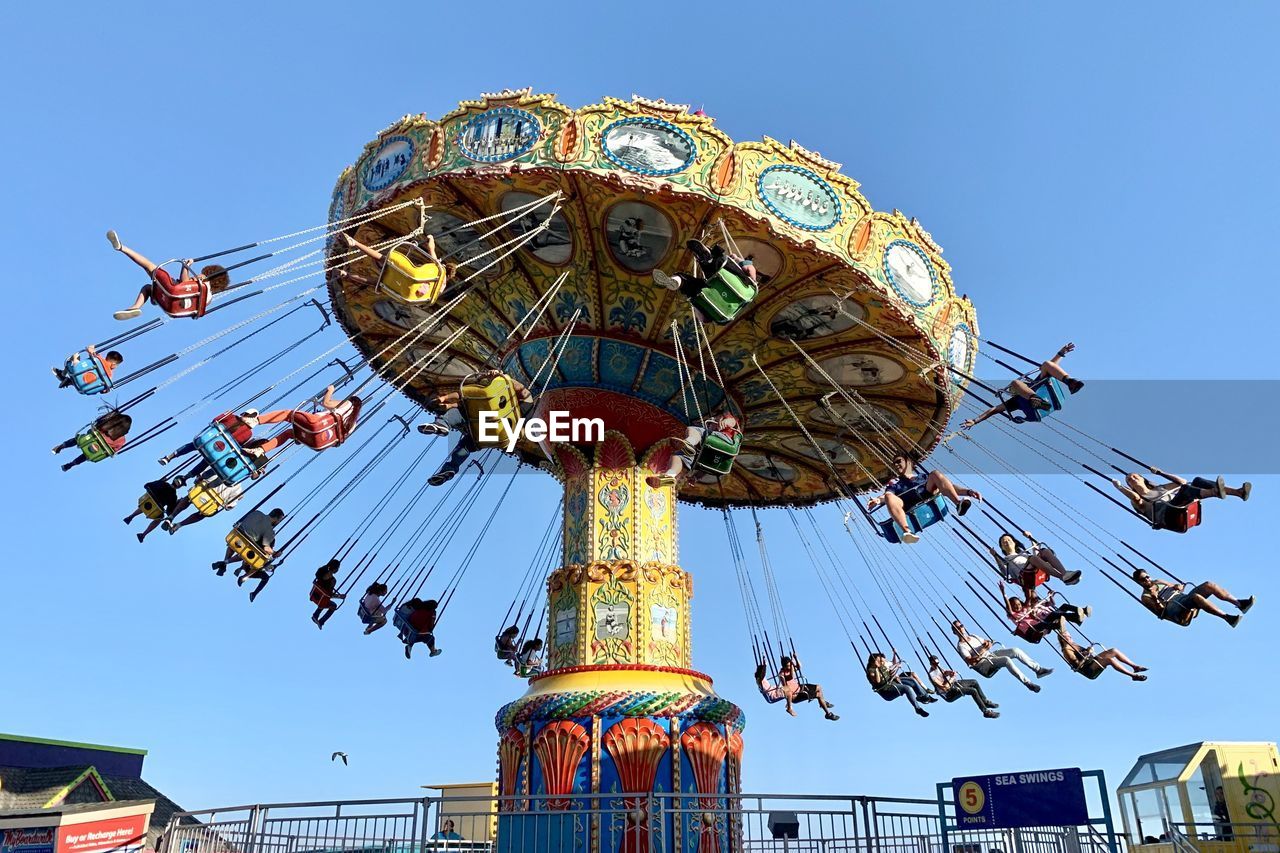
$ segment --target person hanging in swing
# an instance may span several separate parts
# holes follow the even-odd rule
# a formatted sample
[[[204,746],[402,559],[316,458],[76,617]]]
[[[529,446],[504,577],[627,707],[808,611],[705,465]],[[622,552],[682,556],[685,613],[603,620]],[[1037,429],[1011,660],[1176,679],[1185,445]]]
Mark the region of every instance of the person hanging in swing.
[[[434,633],[438,615],[438,600],[424,600],[414,597],[399,608],[399,615],[403,616],[403,626],[399,636],[404,645],[404,652],[406,659],[411,659],[412,647],[419,642],[428,646],[430,657],[438,656],[443,651],[436,647]]]
[[[252,447],[263,453],[268,453],[295,441],[317,451],[341,444],[357,427],[362,404],[361,397],[354,395],[341,400],[335,396],[335,385],[328,385],[320,401],[321,412],[305,412],[300,409],[282,409],[261,414],[258,422],[263,425],[289,422],[290,428],[266,440],[253,442],[245,448]]]
[[[174,484],[165,479],[147,482],[144,487],[147,496],[159,510],[159,514],[152,518],[144,530],[136,534],[138,543],[143,543],[148,535],[181,510],[181,503]],[[146,512],[140,500],[137,508],[122,520],[129,526],[136,517]]]
[[[508,627],[495,637],[494,649],[497,658],[502,661],[508,666],[513,666],[520,652],[519,643],[520,629],[516,624]]]
[[[972,679],[961,679],[955,671],[944,667],[936,655],[928,655],[930,668],[928,674],[936,695],[948,703],[952,703],[965,696],[972,697],[985,718],[994,719],[1000,716],[997,710],[999,706],[988,699],[977,681]]]
[[[317,569],[310,594],[310,601],[317,606],[310,619],[321,629],[338,608],[338,602],[345,600],[346,595],[337,591],[337,573],[340,567],[340,560],[335,557]]]
[[[962,428],[968,430],[994,416],[1002,414],[1008,416],[1020,411],[1027,405],[1039,411],[1049,411],[1054,408],[1052,404],[1038,395],[1035,390],[1050,378],[1058,380],[1066,386],[1070,394],[1074,395],[1082,389],[1085,383],[1081,380],[1073,378],[1061,367],[1060,362],[1066,355],[1074,351],[1075,345],[1069,342],[1065,345],[1049,360],[1042,362],[1035,377],[1020,377],[1009,384],[1006,389],[1007,397],[1000,403],[990,408],[976,417],[962,422]]]
[[[794,704],[809,701],[816,701],[823,712],[826,719],[836,721],[840,717],[832,711],[835,705],[827,700],[820,685],[799,681],[799,661],[789,656],[781,656],[777,679],[771,683],[767,678],[765,662],[759,663],[755,671],[755,680],[764,699],[771,705],[780,701],[785,702],[785,711],[795,718]]]
[[[871,511],[883,504],[887,506],[890,516],[901,528],[900,540],[906,544],[914,544],[921,538],[911,530],[906,513],[919,504],[941,494],[955,505],[959,516],[967,514],[973,500],[982,501],[979,491],[953,484],[947,476],[938,471],[930,471],[916,468],[915,454],[903,451],[896,453],[891,460],[891,467],[897,476],[888,483],[883,494],[869,500],[867,507]]]
[[[239,483],[227,483],[218,478],[210,481],[200,481],[197,485],[202,486],[217,508],[211,513],[198,509],[179,520],[164,520],[160,525],[171,535],[176,534],[181,528],[189,526],[210,517],[217,512],[233,510],[243,495],[243,486]],[[176,518],[177,514],[193,505],[192,490],[186,495],[182,497],[170,515],[170,519]],[[251,477],[255,478],[259,476],[266,461],[264,456],[251,456],[257,466]],[[182,485],[191,475],[180,477],[174,479],[174,485]]]
[[[718,450],[734,449],[741,446],[742,434],[738,420],[731,412],[725,411],[716,416],[706,418],[701,426],[687,426],[684,439],[672,439],[678,448],[673,454],[666,470],[660,474],[647,476],[646,483],[653,488],[660,488],[664,486],[679,486],[693,472],[701,450],[708,434],[712,434],[720,438],[716,445]],[[731,467],[736,451],[731,456],[726,452],[717,452],[722,458],[715,464],[700,466],[700,470],[724,476],[725,463]]]
[[[1073,585],[1079,582],[1082,573],[1078,570],[1068,571],[1051,548],[1035,539],[1029,531],[1022,531],[1031,545],[1025,545],[1008,533],[1001,534],[998,541],[999,550],[992,548],[988,549],[995,561],[1004,580],[1019,585],[1028,597],[1034,596],[1036,587],[1050,577],[1061,579],[1066,585]]]
[[[141,315],[143,306],[149,301],[158,306],[171,317],[201,317],[206,311],[213,295],[225,291],[230,285],[229,274],[223,266],[212,264],[203,267],[197,275],[192,272],[193,261],[189,259],[182,261],[181,273],[177,281],[162,267],[122,244],[116,232],[112,230],[107,232],[107,239],[115,250],[121,252],[146,272],[152,281],[140,290],[134,302],[129,308],[114,312],[115,320],[131,320]]]
[[[1197,476],[1189,482],[1183,478],[1163,471],[1153,466],[1149,470],[1152,475],[1166,479],[1164,483],[1153,483],[1137,472],[1129,473],[1124,481],[1112,480],[1113,486],[1128,498],[1135,512],[1157,529],[1163,529],[1174,510],[1183,510],[1196,501],[1212,498],[1224,499],[1232,495],[1246,502],[1251,494],[1252,484],[1246,480],[1240,487],[1226,487],[1224,476],[1220,476],[1214,480]]]
[[[461,405],[461,394],[457,391],[438,391],[427,401],[426,410],[435,416],[431,422],[420,424],[417,428],[420,433],[431,436],[450,436],[450,445],[448,455],[428,481],[431,486],[442,485],[452,479],[459,472],[469,456],[480,448],[472,433],[468,414]],[[536,402],[531,391],[522,383],[512,377],[507,377],[516,395],[521,417],[527,417],[533,412]],[[476,383],[487,383],[504,374],[499,370],[487,370],[475,376]]]
[[[119,351],[113,349],[102,355],[98,354],[94,345],[89,344],[83,352],[79,351],[69,356],[62,368],[52,368],[53,375],[59,380],[58,388],[75,387],[81,394],[96,394],[105,393],[112,388],[115,370],[123,363],[124,357]]]
[[[1139,602],[1160,619],[1185,627],[1202,611],[1222,619],[1232,627],[1236,627],[1244,614],[1250,610],[1256,602],[1255,595],[1239,600],[1216,582],[1206,581],[1188,590],[1185,583],[1153,579],[1144,569],[1136,569],[1131,577],[1143,590]],[[1239,614],[1228,614],[1209,600],[1215,598],[1239,609]]]
[[[285,518],[284,509],[276,508],[265,514],[256,509],[251,510],[235,523],[235,529],[255,546],[262,555],[268,559],[268,567],[274,554],[275,542],[275,529]],[[246,579],[255,578],[259,580],[257,587],[249,594],[250,602],[254,601],[270,579],[270,572],[265,569],[255,569],[242,565],[235,570],[238,585],[242,586]],[[224,575],[230,563],[244,560],[229,544],[223,559],[212,563],[212,568],[218,576]]]
[[[514,662],[515,675],[522,678],[528,678],[542,673],[544,669],[542,654],[544,643],[541,638],[535,638],[526,641],[522,646]]]
[[[131,416],[113,408],[96,418],[87,431],[78,434],[52,448],[52,453],[57,456],[64,450],[79,447],[81,452],[69,462],[61,464],[61,470],[65,472],[87,461],[100,461],[118,453],[124,448],[132,422]]]
[[[221,414],[214,418],[212,423],[222,425],[234,441],[243,448],[253,437],[253,431],[260,425],[260,412],[253,408],[247,408],[239,414],[229,411]],[[164,467],[175,460],[198,452],[195,442],[193,441],[180,446],[173,451],[159,458],[158,463]]]
[[[398,246],[393,247],[386,253],[365,245],[343,231],[335,235],[350,249],[354,249],[379,264],[380,273],[379,280],[392,293],[407,301],[434,303],[447,286],[450,275],[456,270],[456,266],[442,261],[437,254],[435,236],[426,234],[425,246],[415,243],[410,244],[423,255],[423,262],[417,264]],[[339,269],[338,277],[360,286],[371,286],[375,283],[360,275]]]
[[[1065,625],[1061,625],[1057,630],[1060,649],[1065,662],[1071,670],[1091,679],[1096,678],[1107,666],[1138,682],[1147,681],[1147,676],[1143,674],[1149,668],[1138,665],[1117,649],[1109,648],[1093,652],[1090,647],[1083,647],[1073,639]]]
[[[360,601],[358,609],[358,616],[365,627],[363,634],[368,635],[382,628],[387,624],[386,607],[384,603],[384,598],[390,590],[385,583],[375,581],[369,585]]]
[[[937,701],[937,697],[930,695],[918,677],[911,671],[902,671],[903,663],[895,649],[891,663],[880,651],[874,651],[869,655],[865,671],[866,677],[874,692],[887,701],[891,701],[905,695],[917,714],[922,717],[928,717],[930,713],[921,706]]]
[[[663,288],[679,292],[688,299],[702,322],[726,322],[736,316],[739,310],[753,298],[758,287],[757,272],[753,259],[749,256],[743,257],[728,253],[723,246],[717,244],[709,248],[699,240],[691,239],[685,244],[695,258],[701,275],[686,273],[670,275],[659,269],[655,269],[652,274],[654,282]],[[712,316],[720,309],[706,302],[704,292],[721,272],[730,273],[745,285],[750,292],[737,295],[733,302],[739,303],[723,306],[729,310],[718,316]]]
[[[1091,614],[1091,608],[1087,605],[1079,608],[1071,604],[1055,604],[1055,592],[1050,589],[1047,599],[1037,599],[1034,589],[1025,599],[1006,595],[1005,584],[1001,580],[999,587],[1006,615],[1014,625],[1014,635],[1028,642],[1037,644],[1049,633],[1060,628],[1064,620],[1076,625],[1082,624]]]
[[[984,678],[991,678],[999,669],[1005,669],[1031,691],[1037,693],[1041,690],[1040,686],[1029,679],[1017,666],[1018,662],[1030,667],[1038,679],[1053,673],[1052,669],[1041,665],[1020,649],[1012,647],[995,648],[992,640],[970,634],[960,620],[953,620],[950,627],[957,639],[956,650],[968,666]]]

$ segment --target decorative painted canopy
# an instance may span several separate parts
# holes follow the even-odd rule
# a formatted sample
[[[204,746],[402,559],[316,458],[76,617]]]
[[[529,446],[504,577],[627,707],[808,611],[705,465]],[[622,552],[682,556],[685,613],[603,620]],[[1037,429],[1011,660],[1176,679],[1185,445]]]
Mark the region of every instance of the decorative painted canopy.
[[[330,279],[333,302],[348,332],[384,373],[402,377],[433,345],[462,330],[443,355],[411,380],[405,391],[419,400],[475,370],[498,366],[529,383],[576,314],[577,318],[541,402],[579,414],[600,415],[641,449],[722,407],[741,414],[746,438],[732,473],[718,482],[694,478],[680,492],[685,501],[738,505],[804,504],[836,497],[829,468],[751,360],[753,355],[848,483],[861,490],[886,472],[868,437],[931,448],[941,435],[957,391],[943,362],[969,373],[975,354],[976,316],[971,302],[956,295],[941,250],[912,218],[874,210],[838,165],[793,143],[732,141],[707,117],[661,101],[610,99],[575,111],[529,89],[486,95],[437,120],[408,116],[381,133],[337,182],[329,218],[338,219],[422,197],[439,253],[463,264],[455,282],[503,254],[503,246],[551,217],[548,228],[474,279],[475,285],[439,326],[407,347],[390,346],[429,316],[429,308],[399,302],[366,283],[379,273],[371,260],[348,267],[359,276]],[[700,366],[688,300],[653,283],[652,271],[687,272],[695,268],[685,241],[724,242],[725,233],[760,271],[760,294],[732,323],[706,326],[718,367]],[[419,225],[417,208],[410,206],[360,227],[356,239],[372,244],[411,232]],[[565,280],[531,334],[510,333],[564,273]],[[833,387],[805,357],[805,353],[857,398],[820,405]],[[558,193],[556,198],[517,218],[481,220]],[[695,374],[694,389],[683,388],[676,361],[683,355]],[[680,325],[681,346],[672,341],[672,320]]]

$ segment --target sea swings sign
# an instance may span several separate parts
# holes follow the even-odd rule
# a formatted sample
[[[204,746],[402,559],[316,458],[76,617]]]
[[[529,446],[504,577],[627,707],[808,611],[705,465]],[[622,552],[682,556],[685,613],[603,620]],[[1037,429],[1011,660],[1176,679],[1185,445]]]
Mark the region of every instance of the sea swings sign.
[[[1044,826],[1076,826],[1090,822],[1080,768],[1068,768],[982,776],[959,777],[952,780],[952,785],[957,829],[987,829]]]

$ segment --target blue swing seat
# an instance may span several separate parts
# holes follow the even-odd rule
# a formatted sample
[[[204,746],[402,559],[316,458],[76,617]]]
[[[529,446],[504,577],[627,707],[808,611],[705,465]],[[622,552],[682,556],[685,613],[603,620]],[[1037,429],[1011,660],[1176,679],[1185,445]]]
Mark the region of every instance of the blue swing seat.
[[[240,482],[246,479],[253,473],[255,466],[248,455],[235,440],[223,424],[215,422],[204,429],[194,440],[197,449],[213,468],[221,479],[228,485]]]
[[[90,395],[104,394],[112,390],[113,382],[96,358],[85,351],[80,351],[65,362],[64,370],[70,378],[75,389],[81,394]]]
[[[1030,386],[1039,398],[1049,403],[1052,409],[1044,410],[1034,408],[1027,399],[1020,397],[1015,397],[1016,411],[1022,417],[1011,416],[1014,421],[1019,423],[1028,422],[1039,422],[1054,412],[1061,410],[1069,393],[1062,383],[1054,377],[1044,377]]]
[[[905,510],[905,514],[913,532],[918,533],[924,529],[944,519],[949,511],[949,502],[941,495],[936,495]],[[901,542],[902,528],[891,518],[879,523],[882,536],[890,543],[896,544]]]

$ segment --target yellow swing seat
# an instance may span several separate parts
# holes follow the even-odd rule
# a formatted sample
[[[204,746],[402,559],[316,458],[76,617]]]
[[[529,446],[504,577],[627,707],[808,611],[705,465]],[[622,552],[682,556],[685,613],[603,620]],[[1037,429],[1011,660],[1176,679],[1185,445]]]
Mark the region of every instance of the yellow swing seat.
[[[226,538],[226,543],[234,553],[242,559],[246,566],[255,570],[263,569],[270,561],[270,557],[264,554],[259,545],[251,540],[237,527],[233,527],[231,531]]]
[[[209,481],[201,480],[194,483],[188,492],[188,499],[193,507],[204,517],[210,517],[224,509],[225,505],[219,495],[210,485]]]
[[[385,256],[379,280],[379,287],[403,302],[434,304],[444,289],[445,277],[440,265],[433,261],[424,249],[411,240],[406,240],[391,248]]]
[[[476,373],[462,380],[460,391],[460,403],[466,416],[472,438],[477,446],[506,446],[514,433],[517,420],[520,416],[520,407],[518,393],[512,379],[505,374],[500,374],[486,383]],[[481,440],[481,414],[487,412],[492,413],[498,417],[497,439]],[[489,417],[488,421],[492,424],[493,419]]]

